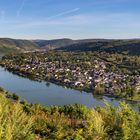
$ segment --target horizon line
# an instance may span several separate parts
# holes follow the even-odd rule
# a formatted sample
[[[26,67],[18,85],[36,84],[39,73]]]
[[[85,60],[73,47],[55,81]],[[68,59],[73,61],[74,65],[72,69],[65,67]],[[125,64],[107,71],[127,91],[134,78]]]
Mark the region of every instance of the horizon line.
[[[0,39],[7,39],[22,40],[59,40],[63,39],[78,40],[140,40],[140,37],[136,37],[132,38],[134,37],[130,38],[93,38],[95,37],[91,38],[93,37],[89,38],[69,38],[67,37],[53,38],[46,39],[42,38],[23,38],[25,37],[21,38],[7,37],[0,37]]]

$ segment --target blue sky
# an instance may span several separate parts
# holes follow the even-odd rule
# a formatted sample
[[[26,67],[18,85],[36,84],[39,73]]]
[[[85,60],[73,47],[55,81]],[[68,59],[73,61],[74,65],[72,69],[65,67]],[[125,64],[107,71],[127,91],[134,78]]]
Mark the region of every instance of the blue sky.
[[[5,37],[27,39],[46,39],[67,38],[77,39],[88,38],[140,38],[140,0],[0,0],[0,37]]]

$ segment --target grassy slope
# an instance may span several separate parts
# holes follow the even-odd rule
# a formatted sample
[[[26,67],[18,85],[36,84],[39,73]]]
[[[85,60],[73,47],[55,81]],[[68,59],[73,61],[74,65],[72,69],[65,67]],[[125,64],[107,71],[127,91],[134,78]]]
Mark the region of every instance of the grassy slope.
[[[32,140],[39,139],[46,140],[44,139],[53,140],[62,140],[66,139],[68,140],[72,139],[77,140],[115,140],[119,139],[128,140],[133,140],[131,139],[140,140],[140,114],[135,112],[129,107],[123,103],[121,105],[122,110],[113,107],[107,104],[105,108],[89,109],[80,105],[69,105],[61,107],[56,106],[50,107],[43,107],[39,105],[30,105],[26,103],[22,104],[12,101],[4,96],[9,96],[1,89],[0,100],[0,139],[7,140],[17,140],[15,139],[23,140],[21,139],[28,140]]]
[[[28,50],[26,51],[30,50],[28,51],[32,50],[31,51],[36,49],[37,48],[39,47],[34,43],[30,41],[26,40],[18,40],[6,38],[0,38],[0,54],[4,54],[6,53],[13,52],[18,51],[16,52],[20,51],[24,51]]]
[[[22,107],[21,104],[13,102],[10,100],[9,100],[2,94],[4,94],[1,90],[0,99],[0,139],[3,140],[23,140],[21,139],[30,140],[34,140],[34,135],[32,133],[33,118],[29,115],[28,115],[24,112]]]

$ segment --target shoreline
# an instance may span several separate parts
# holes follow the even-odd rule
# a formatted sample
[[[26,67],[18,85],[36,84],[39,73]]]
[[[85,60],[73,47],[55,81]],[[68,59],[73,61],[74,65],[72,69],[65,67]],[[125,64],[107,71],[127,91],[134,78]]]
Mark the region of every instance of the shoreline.
[[[108,97],[114,99],[119,99],[120,101],[124,101],[134,103],[140,103],[140,100],[128,99],[126,98],[113,95],[108,94],[110,93],[106,94],[108,93],[98,94],[98,95],[93,92],[90,90],[80,88],[68,85],[69,84],[62,83],[58,81],[54,80],[50,80],[46,79],[48,80],[42,78],[36,77],[33,78],[31,74],[29,72],[28,75],[19,71],[19,70],[17,71],[11,68],[9,68],[2,64],[0,64],[1,67],[5,69],[5,70],[10,72],[14,74],[28,79],[39,82],[46,82],[46,84],[49,83],[51,83],[59,86],[66,87],[66,88],[75,90],[88,93],[91,94],[93,94],[93,96],[98,97]]]

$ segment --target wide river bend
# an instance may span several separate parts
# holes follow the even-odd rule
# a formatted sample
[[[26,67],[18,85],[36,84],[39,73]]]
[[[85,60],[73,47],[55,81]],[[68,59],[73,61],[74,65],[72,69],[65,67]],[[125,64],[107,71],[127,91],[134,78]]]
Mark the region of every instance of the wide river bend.
[[[26,100],[31,103],[38,103],[46,106],[55,105],[59,105],[74,104],[76,103],[85,105],[89,107],[102,106],[104,105],[104,100],[105,100],[116,106],[119,106],[119,101],[121,100],[108,97],[97,97],[90,93],[82,92],[76,90],[70,89],[50,83],[49,84],[49,85],[44,82],[40,82],[29,80],[31,79],[21,77],[10,72],[1,67],[0,68],[0,86],[13,93],[15,93],[19,96],[21,100]],[[132,105],[137,108],[137,103],[132,103],[131,101],[130,105]]]

